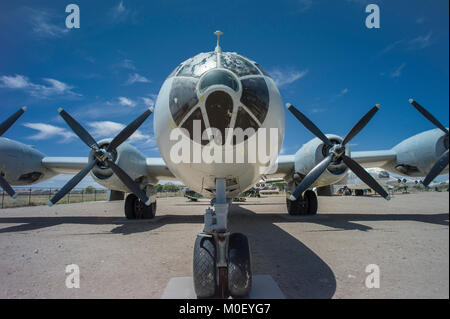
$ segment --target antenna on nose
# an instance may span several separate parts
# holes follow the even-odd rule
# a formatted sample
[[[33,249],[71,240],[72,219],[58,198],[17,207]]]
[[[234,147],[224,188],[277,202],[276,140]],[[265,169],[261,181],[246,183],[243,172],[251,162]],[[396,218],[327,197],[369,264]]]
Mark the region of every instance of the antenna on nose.
[[[213,33],[217,36],[217,45],[215,49],[215,53],[222,52],[220,45],[220,36],[223,35],[223,32],[218,30]]]

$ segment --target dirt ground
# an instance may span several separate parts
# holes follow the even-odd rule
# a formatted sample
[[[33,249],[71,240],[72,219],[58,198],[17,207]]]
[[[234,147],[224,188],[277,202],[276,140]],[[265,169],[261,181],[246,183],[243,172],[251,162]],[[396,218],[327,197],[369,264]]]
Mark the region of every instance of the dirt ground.
[[[284,196],[268,196],[233,205],[230,217],[230,231],[246,233],[251,243],[253,273],[271,275],[287,298],[449,298],[449,194],[431,192],[396,196],[389,202],[377,197],[319,197],[319,215],[307,217],[289,217],[286,213]],[[160,298],[170,278],[192,276],[192,260],[193,246],[196,235],[203,227],[203,213],[209,201],[189,202],[184,198],[158,198],[157,220],[130,222],[123,219],[123,202],[95,202],[64,205],[15,208],[0,210],[0,298]],[[80,270],[80,288],[66,289],[66,266],[70,264],[77,264]],[[380,288],[366,288],[366,266],[376,263],[380,272]]]

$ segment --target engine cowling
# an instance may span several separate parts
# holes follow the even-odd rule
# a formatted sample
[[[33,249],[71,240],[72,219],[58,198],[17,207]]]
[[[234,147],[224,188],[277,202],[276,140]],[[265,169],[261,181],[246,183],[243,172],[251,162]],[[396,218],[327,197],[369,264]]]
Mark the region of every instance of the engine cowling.
[[[5,138],[0,138],[0,172],[9,184],[18,186],[23,185],[27,185],[41,182],[55,175],[55,174],[43,167],[42,159],[46,156],[31,146]]]
[[[139,183],[147,183],[146,157],[133,146],[125,142],[120,145],[116,150],[112,152],[114,163],[124,170],[133,180]],[[97,163],[91,171],[91,175],[96,182],[110,189],[127,192],[129,191],[128,189],[113,172],[112,169],[105,165]],[[108,146],[112,139],[104,139],[97,144],[102,148],[106,148]],[[91,151],[89,155],[89,160],[94,160],[94,151]]]
[[[320,139],[314,138],[300,148],[295,155],[295,174],[298,174],[293,178],[300,180],[306,175],[319,163],[328,155],[329,146],[325,145]],[[322,186],[334,184],[344,178],[348,174],[348,169],[341,159],[336,162],[332,162],[329,166],[316,182],[313,186]],[[343,139],[337,135],[327,134],[328,139],[333,143],[340,144]],[[345,154],[350,157],[350,150],[347,144],[345,147]]]
[[[444,152],[448,149],[449,143],[448,137],[440,129],[434,129],[418,134],[407,139],[396,145],[393,149],[397,155],[396,163],[390,165],[389,169],[404,175],[416,177],[426,176],[434,164]],[[442,174],[448,173],[448,165]]]

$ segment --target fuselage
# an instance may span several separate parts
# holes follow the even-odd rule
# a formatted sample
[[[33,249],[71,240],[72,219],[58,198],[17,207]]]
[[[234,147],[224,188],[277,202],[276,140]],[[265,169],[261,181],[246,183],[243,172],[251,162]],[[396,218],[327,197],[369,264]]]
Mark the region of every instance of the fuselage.
[[[256,63],[235,53],[217,51],[202,53],[180,64],[163,83],[156,102],[154,116],[154,126],[157,143],[162,156],[171,172],[187,186],[197,192],[209,197],[215,197],[215,179],[224,177],[227,181],[227,196],[232,197],[244,191],[256,183],[269,165],[268,157],[275,161],[278,156],[284,138],[285,120],[283,103],[278,89],[273,79]]]

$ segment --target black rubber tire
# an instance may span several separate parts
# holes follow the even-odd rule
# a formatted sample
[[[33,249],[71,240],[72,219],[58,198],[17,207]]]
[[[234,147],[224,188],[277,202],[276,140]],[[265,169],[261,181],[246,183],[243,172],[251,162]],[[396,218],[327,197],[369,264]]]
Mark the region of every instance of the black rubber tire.
[[[308,190],[304,193],[304,197],[306,201],[307,199],[307,214],[310,215],[315,215],[317,214],[318,206],[318,202],[317,197],[314,191],[310,190]]]
[[[229,240],[228,283],[228,289],[231,296],[237,298],[247,297],[251,290],[252,284],[251,257],[248,239],[244,234],[238,233],[234,233],[230,235]]]
[[[125,215],[127,219],[136,219],[135,206],[135,200],[138,200],[137,196],[133,194],[128,194],[125,200],[124,211],[125,209]]]
[[[152,219],[155,217],[156,213],[156,202],[154,202],[149,205],[151,206],[146,206],[144,205],[142,217],[144,219]]]
[[[127,219],[138,219],[136,218],[145,219],[151,219],[155,217],[156,211],[156,201],[149,206],[144,205],[137,196],[133,194],[130,194],[126,197],[124,211],[125,209],[125,215]],[[140,212],[137,211],[137,206],[139,206]]]
[[[193,273],[194,289],[198,298],[210,298],[214,296],[216,292],[216,249],[214,239],[209,237],[197,236],[194,246],[193,267]]]
[[[356,190],[355,191],[355,196],[363,196],[364,195],[364,191],[359,189],[358,189]]]
[[[307,206],[304,205],[303,200],[300,196],[296,201],[292,201],[288,198],[286,198],[286,202],[287,208],[289,215],[295,216],[302,215],[306,215],[307,213]]]

